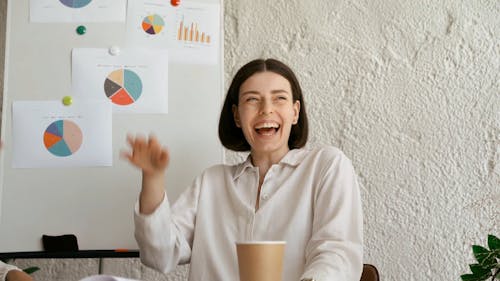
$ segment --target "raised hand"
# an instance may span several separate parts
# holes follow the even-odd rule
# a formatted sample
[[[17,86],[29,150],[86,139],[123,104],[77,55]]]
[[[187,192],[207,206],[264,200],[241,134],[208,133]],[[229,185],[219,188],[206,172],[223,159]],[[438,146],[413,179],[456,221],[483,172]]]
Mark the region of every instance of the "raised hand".
[[[132,151],[125,152],[127,151],[122,152],[122,156],[128,159],[130,163],[139,168],[142,169],[142,187],[139,198],[139,212],[143,214],[150,214],[156,209],[163,200],[165,192],[165,170],[169,163],[170,158],[167,150],[162,148],[156,137],[150,136],[148,140],[146,137],[138,136],[134,137],[128,134],[127,139]]]
[[[152,136],[148,138],[141,136],[134,137],[128,134],[127,141],[131,148],[131,151],[126,151],[122,152],[122,156],[128,159],[130,163],[139,168],[142,169],[144,175],[152,175],[163,174],[169,163],[170,158],[167,150],[161,146],[156,137]]]

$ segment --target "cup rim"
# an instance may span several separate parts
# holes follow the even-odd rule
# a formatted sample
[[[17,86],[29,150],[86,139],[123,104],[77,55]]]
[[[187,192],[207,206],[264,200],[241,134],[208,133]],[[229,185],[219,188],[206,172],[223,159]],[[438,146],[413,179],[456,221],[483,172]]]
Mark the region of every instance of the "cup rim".
[[[235,244],[238,245],[250,245],[267,244],[286,244],[286,241],[282,241],[280,240],[276,241],[266,240],[261,241],[257,240],[252,240],[248,241],[236,241]]]

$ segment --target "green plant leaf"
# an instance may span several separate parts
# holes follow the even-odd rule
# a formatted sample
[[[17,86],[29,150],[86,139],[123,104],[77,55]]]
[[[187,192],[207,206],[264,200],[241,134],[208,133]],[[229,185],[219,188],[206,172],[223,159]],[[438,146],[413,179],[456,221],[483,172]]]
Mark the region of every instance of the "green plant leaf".
[[[500,239],[495,236],[491,234],[489,235],[488,236],[488,245],[491,251],[493,251],[500,250]]]
[[[481,266],[486,269],[491,269],[495,266],[496,262],[495,253],[491,252],[487,249],[481,246],[477,245],[473,245],[472,247],[474,255],[476,259]]]
[[[469,266],[471,270],[474,275],[479,275],[490,274],[491,276],[491,270],[483,268],[480,264],[470,264]]]
[[[485,254],[489,253],[489,250],[479,245],[472,245],[472,248],[473,252],[477,259],[477,255],[480,254]]]
[[[492,252],[495,257],[495,258],[500,259],[500,249],[497,249],[489,251]]]
[[[463,281],[483,281],[487,279],[487,278],[491,276],[491,273],[487,274],[489,275],[483,275],[469,274],[465,274],[460,276],[462,280]]]
[[[40,268],[35,266],[34,267],[30,267],[22,270],[24,271],[24,272],[28,274],[31,274],[39,270],[40,270]]]
[[[462,280],[463,281],[475,281],[476,279],[476,277],[472,274],[464,274],[460,276]]]

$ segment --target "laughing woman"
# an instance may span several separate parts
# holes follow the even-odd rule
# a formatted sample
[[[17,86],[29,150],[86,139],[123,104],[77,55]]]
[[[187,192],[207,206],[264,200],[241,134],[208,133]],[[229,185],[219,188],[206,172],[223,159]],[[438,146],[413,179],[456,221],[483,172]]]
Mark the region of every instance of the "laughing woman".
[[[271,59],[259,60],[248,62],[236,73],[226,96],[219,121],[219,138],[226,148],[235,151],[250,151],[246,161],[236,165],[216,165],[205,170],[179,198],[171,208],[168,203],[165,190],[165,170],[169,163],[169,152],[163,148],[155,138],[129,137],[130,151],[124,153],[130,162],[142,170],[142,188],[135,209],[135,236],[140,248],[141,259],[144,264],[164,272],[172,270],[179,264],[190,263],[189,280],[233,281],[239,279],[235,242],[247,240],[285,240],[287,244],[284,261],[283,280],[359,281],[362,269],[362,215],[359,188],[351,162],[339,149],[327,146],[315,149],[305,149],[308,133],[308,122],[301,88],[295,75],[289,67],[279,61]]]

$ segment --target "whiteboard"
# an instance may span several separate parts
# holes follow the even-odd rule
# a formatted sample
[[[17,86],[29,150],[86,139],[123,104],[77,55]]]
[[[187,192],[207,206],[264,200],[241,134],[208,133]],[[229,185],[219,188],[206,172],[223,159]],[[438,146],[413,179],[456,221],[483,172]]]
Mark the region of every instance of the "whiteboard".
[[[138,197],[141,183],[141,172],[119,157],[120,151],[126,147],[126,133],[153,133],[169,148],[171,156],[170,165],[166,173],[168,197],[172,203],[204,168],[222,162],[223,150],[217,135],[218,122],[223,94],[223,42],[219,42],[220,49],[216,64],[205,65],[195,64],[169,63],[168,114],[113,114],[112,134],[113,165],[108,167],[13,169],[12,164],[12,102],[22,100],[60,100],[67,95],[71,95],[71,49],[76,48],[107,48],[111,46],[126,47],[126,23],[30,23],[29,18],[29,0],[8,0],[4,88],[1,137],[4,142],[4,148],[0,156],[0,252],[41,251],[42,247],[41,238],[43,234],[52,235],[76,234],[80,250],[114,249],[118,248],[137,249],[133,234],[133,207]],[[222,27],[222,3],[218,0],[200,0],[196,2],[219,3],[221,33],[219,38],[223,38]],[[80,37],[74,30],[81,24],[87,26],[87,33]]]

